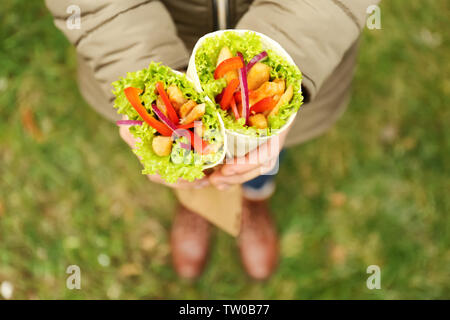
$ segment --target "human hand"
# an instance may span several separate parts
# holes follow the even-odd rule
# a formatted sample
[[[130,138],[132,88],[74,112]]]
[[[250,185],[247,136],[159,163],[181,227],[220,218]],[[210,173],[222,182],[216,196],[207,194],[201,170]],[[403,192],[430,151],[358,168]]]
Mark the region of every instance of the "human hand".
[[[279,154],[283,147],[287,135],[290,128],[287,128],[284,132],[253,150],[243,157],[239,158],[227,159],[225,164],[221,168],[210,175],[209,180],[215,187],[221,190],[227,189],[230,185],[237,184],[241,184],[273,170],[277,164]]]
[[[187,181],[183,179],[179,179],[176,183],[168,183],[164,180],[157,174],[152,175],[147,175],[150,181],[168,186],[168,187],[180,189],[197,188],[202,188],[208,186],[210,183],[206,176],[201,179],[197,179],[192,182]],[[122,125],[119,129],[119,132],[122,139],[133,149],[135,148],[135,145],[138,140],[129,132],[129,126]]]

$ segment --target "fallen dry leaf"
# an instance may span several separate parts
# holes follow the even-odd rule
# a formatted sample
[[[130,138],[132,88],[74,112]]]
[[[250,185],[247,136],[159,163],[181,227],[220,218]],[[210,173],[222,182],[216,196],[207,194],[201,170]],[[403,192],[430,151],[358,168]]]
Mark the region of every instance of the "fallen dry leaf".
[[[25,130],[33,139],[34,140],[38,142],[42,142],[44,137],[42,132],[38,125],[37,124],[33,113],[30,107],[26,106],[20,109],[21,119],[22,126],[23,126]]]
[[[137,276],[141,274],[142,273],[142,269],[140,265],[132,263],[128,263],[130,264],[126,264],[122,265],[119,271],[120,276],[123,277],[128,277]]]
[[[333,192],[335,193],[331,193],[329,197],[329,201],[332,207],[337,208],[341,207],[346,203],[347,199],[346,195],[344,193],[340,192]]]
[[[347,257],[347,250],[344,246],[338,245],[334,244],[336,245],[332,245],[330,251],[330,257],[333,263],[339,265],[345,264]]]

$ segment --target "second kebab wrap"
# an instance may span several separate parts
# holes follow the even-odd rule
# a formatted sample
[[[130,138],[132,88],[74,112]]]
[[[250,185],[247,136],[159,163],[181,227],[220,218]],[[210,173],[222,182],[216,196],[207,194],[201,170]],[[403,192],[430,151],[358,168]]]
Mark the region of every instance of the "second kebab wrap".
[[[245,30],[226,30],[210,33],[199,39],[192,53],[187,72],[187,76],[191,79],[198,90],[202,90],[215,102],[225,125],[228,143],[228,152],[235,156],[242,156],[268,140],[274,138],[289,127],[303,101],[301,90],[302,74],[288,53],[275,41],[261,33]]]

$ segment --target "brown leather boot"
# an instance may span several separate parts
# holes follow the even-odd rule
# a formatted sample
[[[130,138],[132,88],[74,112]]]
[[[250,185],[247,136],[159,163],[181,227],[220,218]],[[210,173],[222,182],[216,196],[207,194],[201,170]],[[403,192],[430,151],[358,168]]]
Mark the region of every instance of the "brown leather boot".
[[[272,274],[276,267],[278,262],[279,248],[278,240],[275,227],[269,215],[269,208],[266,200],[260,201],[254,201],[243,199],[243,206],[241,231],[238,240],[241,258],[245,269],[250,276],[260,280],[268,278]]]
[[[171,250],[173,266],[180,277],[192,279],[199,276],[202,272],[207,260],[211,230],[210,223],[200,216],[179,204],[172,226],[171,233]]]

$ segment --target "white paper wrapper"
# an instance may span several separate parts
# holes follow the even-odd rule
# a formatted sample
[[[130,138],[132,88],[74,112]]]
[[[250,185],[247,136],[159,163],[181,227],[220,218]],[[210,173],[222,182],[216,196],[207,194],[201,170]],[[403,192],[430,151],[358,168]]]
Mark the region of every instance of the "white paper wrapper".
[[[189,61],[188,69],[186,74],[189,80],[193,83],[196,90],[203,91],[198,75],[195,60],[196,52],[207,38],[219,36],[226,32],[234,32],[240,34],[248,32],[252,32],[260,36],[262,43],[263,50],[271,49],[291,64],[296,65],[292,58],[282,47],[279,43],[265,35],[251,30],[231,29],[229,30],[221,30],[207,34],[198,40],[194,48]],[[261,137],[254,137],[232,131],[225,128],[227,144],[227,152],[229,156],[242,157],[262,144],[272,139],[278,139],[278,135],[285,131],[291,125],[295,118],[296,112],[290,116],[285,125],[281,128],[276,133],[269,136]]]

